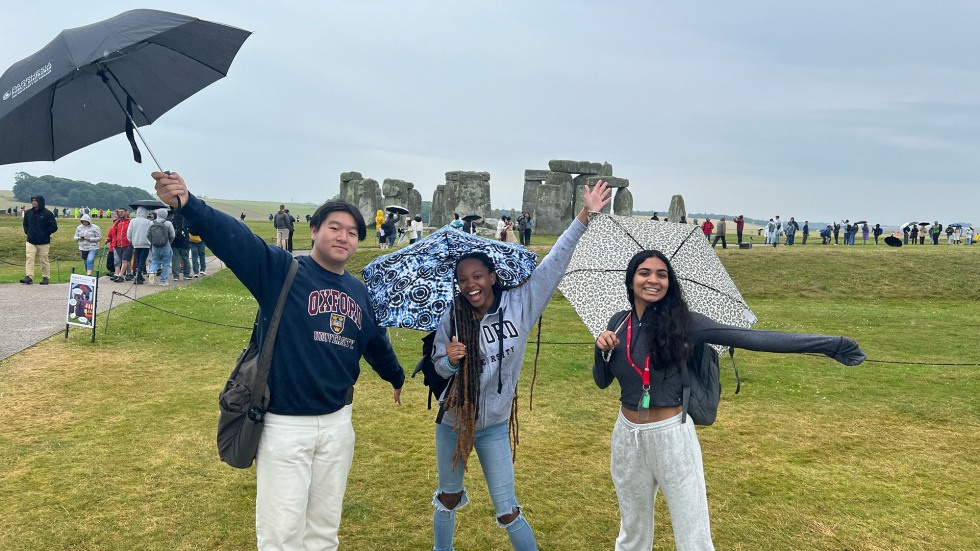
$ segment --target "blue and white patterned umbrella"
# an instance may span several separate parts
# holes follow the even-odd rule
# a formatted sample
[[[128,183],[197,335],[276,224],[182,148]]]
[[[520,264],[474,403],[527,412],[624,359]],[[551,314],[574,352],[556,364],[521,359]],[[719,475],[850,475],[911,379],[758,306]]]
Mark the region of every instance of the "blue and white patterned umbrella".
[[[485,253],[494,261],[498,280],[505,286],[518,285],[528,278],[537,264],[537,255],[521,245],[493,240],[470,234],[445,226],[413,244],[395,252],[377,258],[360,272],[367,286],[376,320],[381,326],[409,328],[428,331],[435,330],[456,294],[454,275],[455,264],[458,258],[467,253],[477,251]]]

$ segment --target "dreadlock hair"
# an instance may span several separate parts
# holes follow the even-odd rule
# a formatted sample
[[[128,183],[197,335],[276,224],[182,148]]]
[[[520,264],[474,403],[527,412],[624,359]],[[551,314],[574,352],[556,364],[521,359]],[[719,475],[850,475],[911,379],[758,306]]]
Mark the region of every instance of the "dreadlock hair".
[[[458,461],[462,460],[464,469],[474,445],[477,417],[479,410],[479,400],[481,392],[480,377],[483,371],[480,346],[482,318],[462,294],[457,294],[451,311],[452,327],[456,327],[458,341],[466,346],[466,356],[462,359],[444,402],[445,409],[454,411],[457,437],[456,449],[453,458],[453,469]],[[489,256],[481,252],[471,252],[463,255],[456,261],[455,270],[457,280],[459,267],[462,262],[472,259],[479,261],[485,266],[490,274],[495,274],[495,264]],[[492,286],[493,296],[498,297],[504,288],[497,279]]]
[[[643,326],[648,328],[645,332],[654,370],[678,366],[687,359],[690,352],[690,345],[688,337],[691,317],[689,309],[682,296],[682,289],[668,258],[658,250],[645,250],[637,253],[631,258],[626,270],[625,283],[629,302],[635,311],[633,280],[640,265],[650,258],[657,258],[665,264],[668,274],[668,288],[664,298],[650,305],[646,308],[640,321]]]

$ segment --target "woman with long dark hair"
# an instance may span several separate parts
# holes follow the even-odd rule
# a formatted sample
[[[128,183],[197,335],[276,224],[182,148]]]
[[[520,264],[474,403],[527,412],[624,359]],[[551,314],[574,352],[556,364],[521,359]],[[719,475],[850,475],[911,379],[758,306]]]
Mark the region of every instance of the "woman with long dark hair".
[[[432,359],[436,370],[443,378],[453,378],[440,400],[440,412],[436,427],[436,458],[439,481],[433,499],[434,550],[439,551],[452,550],[457,510],[469,501],[462,481],[467,461],[474,447],[480,460],[499,526],[504,527],[514,548],[521,551],[537,549],[535,537],[521,510],[515,495],[513,456],[509,436],[516,427],[516,388],[530,331],[550,300],[569,263],[576,244],[586,229],[589,211],[600,211],[609,201],[609,187],[600,180],[592,189],[585,188],[583,208],[525,283],[518,287],[505,289],[498,282],[493,261],[487,255],[478,252],[465,255],[456,262],[455,271],[459,292],[453,306],[442,319],[435,338]]]
[[[707,343],[767,352],[811,352],[822,353],[846,365],[858,365],[865,359],[865,354],[853,340],[844,337],[754,330],[720,324],[701,314],[690,311],[682,296],[680,284],[667,258],[660,251],[646,250],[635,254],[627,266],[625,284],[631,309],[614,315],[595,343],[594,382],[601,388],[607,388],[615,378],[621,386],[621,410],[611,438],[611,473],[620,506],[621,528],[615,547],[617,551],[640,550],[649,551],[653,545],[654,507],[657,492],[662,489],[670,514],[677,550],[713,550],[700,446],[691,417],[682,415],[682,365],[695,348]]]

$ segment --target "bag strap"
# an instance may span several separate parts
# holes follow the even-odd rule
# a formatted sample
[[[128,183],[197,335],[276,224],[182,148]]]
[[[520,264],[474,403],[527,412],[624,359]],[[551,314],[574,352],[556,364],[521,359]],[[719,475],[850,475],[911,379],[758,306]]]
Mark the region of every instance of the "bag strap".
[[[274,346],[285,301],[298,267],[298,263],[294,257],[280,292],[276,306],[264,341],[263,341],[258,361],[251,401],[251,408],[260,407],[261,401],[264,396],[273,354]]]
[[[682,384],[682,417],[681,424],[683,425],[686,421],[687,414],[691,390],[690,377],[688,366],[690,356],[683,361],[681,366]],[[694,354],[693,350],[690,354]],[[698,346],[704,346],[703,344]]]

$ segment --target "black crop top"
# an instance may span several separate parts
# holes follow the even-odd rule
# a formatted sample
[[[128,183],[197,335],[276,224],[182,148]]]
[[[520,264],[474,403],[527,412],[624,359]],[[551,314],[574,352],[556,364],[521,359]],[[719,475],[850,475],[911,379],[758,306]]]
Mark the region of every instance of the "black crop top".
[[[786,353],[791,352],[811,352],[824,354],[846,365],[858,365],[865,359],[865,355],[856,342],[846,337],[747,329],[721,324],[699,313],[691,312],[691,320],[689,340],[692,348],[706,343],[764,352]],[[628,409],[636,410],[642,394],[642,378],[629,364],[626,357],[626,327],[624,323],[617,333],[620,342],[613,350],[607,363],[604,359],[602,351],[596,347],[593,369],[594,381],[599,388],[607,388],[615,377],[621,386],[621,404]],[[682,385],[680,365],[664,368],[651,364],[650,408],[680,406],[682,401]],[[631,313],[634,327],[631,356],[640,369],[647,354],[647,338],[635,315]],[[624,319],[625,312],[619,312],[610,319],[607,329],[614,332]]]

